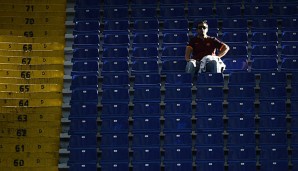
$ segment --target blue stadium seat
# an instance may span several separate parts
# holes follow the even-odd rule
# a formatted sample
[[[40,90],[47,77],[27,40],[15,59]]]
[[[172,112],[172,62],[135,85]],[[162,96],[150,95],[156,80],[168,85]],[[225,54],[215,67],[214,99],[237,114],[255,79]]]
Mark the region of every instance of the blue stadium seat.
[[[287,161],[283,160],[272,160],[268,159],[270,160],[261,160],[260,162],[262,171],[263,169],[265,170],[276,171],[284,170],[288,170],[288,161],[286,160]]]
[[[145,33],[135,33],[133,37],[133,42],[132,46],[135,47],[147,47],[149,46],[154,47],[158,47],[159,45],[159,35],[156,33],[147,33],[143,32]]]
[[[246,99],[241,100],[237,99],[238,100],[229,100],[228,103],[227,116],[231,116],[235,114],[239,114],[254,115],[254,101],[250,100],[244,100]]]
[[[76,9],[81,8],[91,8],[89,7],[95,8],[99,8],[100,6],[100,2],[96,0],[75,0],[75,7]]]
[[[142,6],[140,7],[149,6],[156,7],[158,3],[158,1],[156,0],[141,0],[143,1],[136,0],[132,0],[131,3],[132,6]]]
[[[164,115],[182,115],[180,114],[187,115],[191,115],[192,113],[192,107],[191,103],[187,102],[169,102],[165,104]]]
[[[177,46],[182,46],[187,44],[189,40],[188,33],[164,33],[163,36],[162,40],[163,42],[162,46],[164,47],[167,46],[174,46],[172,45],[176,46],[179,45]]]
[[[156,73],[148,73],[144,74],[140,73],[142,74],[135,74],[134,85],[134,87],[138,87],[145,86],[143,87],[154,86],[159,86],[161,85],[161,81],[160,74]]]
[[[196,124],[196,128],[197,132],[200,131],[207,131],[205,130],[212,131],[210,130],[219,131],[223,131],[224,125],[222,116],[203,116],[197,115],[196,117],[197,119]]]
[[[282,59],[287,58],[293,58],[298,59],[297,53],[298,55],[298,49],[296,45],[294,44],[290,44],[282,43],[281,50],[281,57]]]
[[[133,99],[134,103],[139,102],[160,102],[161,100],[161,96],[160,87],[134,87],[134,97]]]
[[[261,115],[277,115],[284,114],[286,111],[286,103],[285,99],[276,99],[270,100],[266,99],[268,100],[260,100],[259,113]]]
[[[228,90],[228,100],[235,99],[249,99],[254,100],[255,98],[255,91],[254,86],[248,85],[229,85]]]
[[[249,85],[254,87],[256,84],[255,74],[250,72],[232,72],[234,73],[230,73],[228,82],[228,86],[241,85]]]
[[[160,12],[159,19],[161,20],[170,19],[185,18],[185,13],[184,6],[160,6]]]
[[[277,4],[273,4],[272,9],[272,15],[276,17],[285,17],[294,16],[298,14],[297,9],[297,5],[287,4],[281,4],[283,5]]]
[[[97,104],[98,100],[98,89],[96,88],[79,88],[72,90],[70,104],[72,104],[74,102],[96,102]]]
[[[245,5],[244,8],[244,17],[252,19],[252,18],[259,17],[268,17],[266,16],[270,15],[270,11],[269,6],[268,4],[262,5],[264,4],[251,5],[251,4],[249,5]]]
[[[149,133],[147,132],[154,133],[160,133],[161,127],[160,121],[160,117],[151,116],[147,116],[145,117],[134,117],[133,119],[132,132],[135,133]]]
[[[97,162],[97,152],[96,148],[70,148],[69,151],[70,151],[69,156],[69,163],[80,163],[85,162],[92,163]]]
[[[212,100],[210,99],[217,100],[223,100],[223,87],[215,87],[209,86],[206,86],[202,87],[197,87],[196,99],[197,101],[200,100]]]
[[[128,6],[129,2],[128,1],[124,1],[110,0],[103,0],[103,3],[105,7],[112,6]]]
[[[124,60],[106,60],[104,61],[103,62],[103,63],[101,75],[109,74],[114,73],[114,74],[117,73],[121,73],[125,74],[128,73],[129,68],[128,65],[128,61]]]
[[[184,6],[185,5],[185,1],[181,0],[160,0],[160,5],[163,6],[176,6],[174,5]]]
[[[170,32],[176,32],[174,33],[181,32],[186,32],[186,34],[189,30],[189,24],[187,19],[168,19],[170,20],[165,20],[163,24],[163,28],[162,31],[163,33]]]
[[[70,118],[96,118],[98,114],[97,105],[97,103],[95,102],[75,102],[71,104],[70,113],[69,119]]]
[[[139,33],[143,33],[147,34],[151,33],[158,34],[159,28],[159,21],[156,19],[149,18],[147,19],[138,19],[134,20],[133,26],[132,30],[134,34]]]
[[[102,104],[101,115],[102,118],[107,118],[111,117],[109,118],[118,117],[125,117],[129,115],[129,108],[127,103],[120,103],[117,102],[113,103],[108,103]]]
[[[132,162],[133,168],[135,170],[149,171],[152,170],[159,170],[161,166],[159,165],[161,165],[160,162]]]
[[[183,147],[171,147],[168,146],[164,147],[165,152],[164,159],[166,161],[176,161],[174,162],[180,161],[178,162],[187,161],[192,161],[192,150],[191,148],[182,146]]]
[[[104,47],[109,46],[119,46],[128,47],[130,42],[130,39],[128,34],[120,33],[121,34],[116,34],[108,33],[110,34],[105,34],[103,38],[103,45]]]
[[[110,74],[106,74],[103,76],[102,85],[102,89],[111,88],[118,88],[116,87],[128,88],[130,83],[129,81],[129,77],[127,73],[112,73]]]
[[[128,19],[129,15],[129,13],[128,6],[122,6],[120,7],[104,7],[103,19],[105,20],[124,19]]]
[[[80,134],[76,134],[70,135],[69,144],[69,148],[80,148],[78,147],[85,148],[96,148],[97,144],[97,139],[96,134],[91,132],[91,133]]]
[[[264,56],[262,57],[269,56],[273,56],[278,54],[278,51],[276,45],[268,44],[252,44],[251,55],[254,56]]]
[[[257,169],[256,165],[256,161],[254,160],[246,160],[239,162],[238,160],[236,161],[230,161],[228,162],[229,168],[230,171],[240,171],[238,170],[245,171],[256,171]]]
[[[160,147],[134,147],[132,148],[133,154],[133,161],[138,162],[144,161],[145,162],[159,162],[161,160],[161,156]]]
[[[277,44],[278,40],[278,38],[277,31],[267,31],[265,32],[252,32],[251,43],[255,44],[260,43],[271,44],[269,43]]]
[[[260,146],[261,150],[260,155],[260,159],[263,160],[271,159],[272,160],[288,160],[288,148],[286,144],[281,144],[283,145],[272,145],[274,146],[268,145],[264,145]]]
[[[255,131],[256,130],[238,130],[228,129],[228,135],[227,144],[228,146],[239,145],[254,145],[256,144]]]
[[[228,149],[229,149],[228,154],[228,160],[241,160],[239,161],[245,160],[243,161],[252,160],[256,160],[256,147],[254,146],[229,146]]]
[[[297,17],[289,17],[291,18],[285,17],[287,18],[282,18],[281,29],[284,31],[288,30],[289,31],[297,31],[297,24],[298,22]]]
[[[161,56],[161,60],[172,59],[184,59],[185,53],[185,48],[187,47],[183,46],[166,46],[162,48]]]
[[[192,170],[192,162],[190,161],[165,161],[164,163],[165,167],[165,171],[177,171]]]
[[[100,145],[102,148],[111,147],[115,148],[122,147],[128,147],[129,143],[128,134],[126,133],[120,133],[114,132],[116,133],[105,133],[101,134]]]
[[[108,89],[104,89],[102,95],[102,99],[101,103],[113,103],[117,102],[122,103],[128,103],[130,99],[129,96],[129,92],[127,88],[110,88]]]
[[[160,137],[159,132],[157,133],[141,132],[133,132],[132,147],[144,147],[142,148],[151,147],[160,147]]]
[[[219,4],[216,1],[216,9],[215,9],[217,17],[224,18],[228,18],[232,17],[236,18],[238,17],[242,17],[242,8],[241,10],[242,5],[241,3],[237,4],[230,5],[224,4],[217,5]]]
[[[108,20],[104,21],[104,25],[103,32],[105,34],[112,33],[110,34],[116,33],[114,34],[125,33],[127,34],[129,30],[129,24],[128,20],[124,20],[118,19],[116,20]]]
[[[281,131],[269,130],[271,131],[260,131],[260,135],[259,142],[260,146],[277,145],[283,145],[287,144],[287,136],[285,130]]]
[[[115,60],[119,59],[124,60],[128,60],[129,55],[129,51],[127,47],[104,47],[103,49],[102,60]]]
[[[135,1],[137,3],[148,3],[143,5],[138,5],[131,3],[131,18],[132,20],[147,19],[152,19],[152,17],[156,17],[157,16],[156,7],[157,9],[156,4],[158,3],[154,4],[150,4],[154,1],[150,1],[146,2],[142,1],[141,2]]]
[[[225,71],[224,69],[224,73],[228,73],[239,72],[247,71],[248,67],[247,57],[238,57],[240,58],[231,59],[227,58],[223,58],[223,61],[226,66]]]
[[[187,73],[168,73],[167,75],[166,73],[165,87],[170,87],[181,86],[179,87],[183,86],[188,87],[190,88],[192,85],[192,79],[191,74]]]
[[[201,116],[212,116],[210,115],[217,116],[222,116],[223,114],[223,106],[222,101],[216,101],[210,100],[208,101],[197,101],[196,114],[196,115]]]
[[[248,57],[248,45],[244,44],[233,44],[229,45],[230,49],[226,55],[223,59],[226,59],[230,57],[233,59],[238,59],[236,58],[244,59]]]
[[[205,147],[197,147],[196,160],[197,161],[213,161],[211,162],[218,161],[224,161],[224,155],[223,146],[212,146],[208,147],[209,146]]]
[[[266,18],[261,17],[263,18],[253,18],[252,21],[251,25],[251,29],[253,32],[256,31],[271,31],[269,32],[273,31],[277,31],[278,27],[278,24],[277,19],[273,18],[264,17]]]
[[[189,0],[188,3],[189,8],[191,6],[198,6],[202,5],[205,6],[209,6],[213,7],[214,6],[214,2],[209,0]]]
[[[287,122],[285,116],[274,116],[266,115],[262,115],[260,118],[259,125],[259,129],[262,130],[285,130],[287,127]]]
[[[158,62],[156,60],[148,59],[144,59],[142,60],[137,60],[133,61],[132,65],[131,66],[131,74],[133,75],[143,73],[154,73],[158,74],[159,73],[159,69]]]
[[[162,61],[162,67],[161,74],[176,73],[184,73],[185,71],[186,63],[188,63],[184,60],[166,60]]]
[[[99,34],[100,30],[100,22],[98,21],[76,21],[74,24],[74,29],[73,33],[74,35],[77,34],[92,33]]]
[[[235,32],[223,32],[222,34],[222,38],[221,36],[222,41],[226,42],[225,43],[233,45],[234,44],[247,44],[248,40],[248,36],[246,31],[244,32],[237,32],[233,31]]]
[[[214,15],[213,6],[189,6],[188,9],[188,18],[189,20],[193,20],[199,18],[199,17],[202,18],[212,18]]]
[[[292,31],[283,31],[281,37],[282,44],[283,43],[290,42],[297,43],[298,41],[298,32]]]
[[[172,115],[173,116],[166,115],[168,116],[164,116],[165,120],[164,123],[164,127],[163,131],[166,133],[173,132],[186,132],[191,133],[192,129],[192,126],[191,115]]]
[[[158,47],[134,47],[133,46],[131,59],[132,61],[145,58],[146,59],[157,59],[159,55]]]
[[[124,160],[126,161],[122,161],[118,162],[120,161],[111,162],[107,162],[105,161],[100,163],[101,167],[102,170],[117,171],[129,171],[129,161],[128,161]],[[122,155],[126,155],[125,153]],[[117,150],[116,148],[115,150]],[[107,151],[106,153],[108,153]]]
[[[286,87],[283,85],[267,85],[261,84],[260,86],[259,99],[284,99],[284,101],[287,97]]]
[[[243,18],[235,19],[228,18],[224,18],[222,22],[221,28],[223,32],[227,32],[231,31],[238,32],[238,31],[243,32],[247,32],[248,30],[248,22],[247,20]]]
[[[222,131],[217,131],[219,130],[213,131],[204,130],[202,131],[196,132],[196,142],[195,140],[196,147],[198,147],[205,146],[203,147],[210,146],[218,146],[223,145],[224,142],[223,133]]]
[[[281,69],[282,71],[293,72],[297,72],[298,68],[298,61],[297,59],[285,58],[282,60]]]
[[[90,48],[77,48],[73,49],[73,56],[72,61],[84,60],[87,61],[85,60],[90,60],[99,61],[99,49],[94,47]]]
[[[70,123],[69,134],[86,133],[96,133],[98,130],[97,122],[95,118],[71,118],[70,121],[71,121]]]
[[[276,58],[254,58],[251,64],[251,71],[254,72],[271,71],[271,72],[274,71],[274,72],[278,71],[278,62]]]
[[[223,74],[219,73],[199,73],[197,76],[196,86],[216,86],[223,87],[224,83],[224,78]]]
[[[121,116],[117,117],[103,117],[101,123],[102,121],[100,128],[101,134],[110,133],[128,133],[128,126],[129,128],[128,117],[126,116],[119,117]]]
[[[98,47],[100,43],[100,38],[98,34],[77,34],[79,35],[74,35],[74,39],[73,42],[74,40],[73,47],[75,48],[79,47],[80,48],[84,48],[89,47],[94,48],[98,48]]]
[[[264,72],[260,73],[260,80],[259,84],[262,85],[260,84],[271,85],[282,85],[286,86],[287,82],[287,76],[285,72]]]
[[[97,163],[95,162],[93,163],[68,163],[69,167],[70,170],[75,171],[96,171],[97,169]]]
[[[115,170],[113,167],[119,167],[116,163],[120,162],[123,163],[125,163],[124,162],[128,164],[129,160],[129,155],[128,148],[126,147],[111,147],[109,148],[102,148],[101,151],[101,155],[102,169],[111,170]],[[126,168],[126,164],[122,165],[121,166],[121,170],[125,169]],[[115,169],[117,170],[115,171],[119,171],[119,169]],[[111,164],[112,163],[114,164]]]
[[[78,75],[87,75],[85,74],[99,75],[99,66],[97,61],[74,61],[73,66],[71,73],[71,76]]]
[[[174,87],[166,87],[165,96],[164,100],[167,104],[167,102],[172,102],[174,101],[178,102],[184,101],[191,102],[192,100],[192,93],[191,88],[183,86],[176,86]]]
[[[247,130],[245,131],[251,130],[255,130],[255,119],[254,115],[250,114],[247,114],[239,113],[237,114],[229,114],[228,121],[228,129],[231,130]]]
[[[166,133],[164,139],[164,146],[175,146],[173,147],[182,146],[186,146],[191,147],[192,143],[192,137],[191,133]]]
[[[97,90],[99,82],[98,81],[98,76],[96,75],[75,75],[73,76],[72,77],[70,88],[70,90],[73,90],[77,88],[84,88],[82,87],[89,88],[96,88]]]
[[[87,8],[88,9],[84,8],[77,8],[75,11],[74,22],[79,21],[99,21],[100,17],[100,10],[97,8],[92,8],[94,9],[90,8],[91,9]],[[96,6],[96,3],[95,4]]]
[[[159,117],[161,113],[160,104],[161,103],[155,102],[150,102],[152,103],[145,102],[143,103],[134,103],[133,114],[134,117],[146,117],[150,115],[150,116],[154,116]]]
[[[218,161],[210,160],[206,161],[200,160],[198,160],[196,161],[197,167],[196,171],[206,170],[210,170],[223,171],[225,170],[224,165],[224,161]]]

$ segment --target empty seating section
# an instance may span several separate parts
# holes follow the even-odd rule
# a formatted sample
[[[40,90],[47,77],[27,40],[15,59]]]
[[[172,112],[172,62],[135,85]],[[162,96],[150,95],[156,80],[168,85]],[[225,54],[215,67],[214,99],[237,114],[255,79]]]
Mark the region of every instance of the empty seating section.
[[[298,157],[295,152],[298,148],[297,105],[298,93],[297,30],[298,1],[272,0],[260,1],[228,0],[132,0],[128,1],[106,0],[76,0],[74,6],[73,51],[70,92],[69,136],[70,134],[68,167],[72,170],[95,170],[99,168],[103,171],[154,170],[176,171],[185,170],[247,171],[262,170],[295,170],[298,165]],[[185,73],[185,48],[191,37],[197,35],[197,23],[202,20],[207,20],[210,36],[214,36],[229,45],[230,51],[222,58],[227,68],[223,73],[200,73],[193,78],[190,74]]]

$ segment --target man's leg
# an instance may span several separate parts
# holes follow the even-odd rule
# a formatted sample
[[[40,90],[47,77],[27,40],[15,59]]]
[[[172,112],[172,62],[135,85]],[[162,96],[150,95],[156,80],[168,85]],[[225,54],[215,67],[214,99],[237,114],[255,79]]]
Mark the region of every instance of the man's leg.
[[[198,66],[193,66],[195,65],[191,62],[187,62],[186,68],[185,71],[187,73],[191,73],[192,77],[194,77],[196,70],[197,67],[200,67]]]

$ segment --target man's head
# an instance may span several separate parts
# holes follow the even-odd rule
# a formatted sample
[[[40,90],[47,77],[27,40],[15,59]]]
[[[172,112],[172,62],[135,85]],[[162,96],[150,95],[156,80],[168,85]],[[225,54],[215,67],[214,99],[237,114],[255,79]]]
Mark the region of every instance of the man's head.
[[[197,28],[197,31],[199,35],[199,36],[203,36],[203,37],[207,36],[208,29],[208,25],[206,20],[205,20],[198,22]]]

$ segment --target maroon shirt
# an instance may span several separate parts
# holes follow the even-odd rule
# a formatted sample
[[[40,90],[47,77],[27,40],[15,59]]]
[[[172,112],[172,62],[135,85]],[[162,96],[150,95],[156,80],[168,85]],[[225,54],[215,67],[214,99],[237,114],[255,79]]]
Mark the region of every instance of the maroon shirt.
[[[220,41],[216,38],[214,37],[208,37],[204,39],[198,38],[197,36],[192,38],[187,46],[191,46],[193,49],[192,55],[192,59],[198,60],[200,61],[204,56],[211,55],[215,55],[216,51],[216,50],[221,48],[223,44],[224,43]]]

